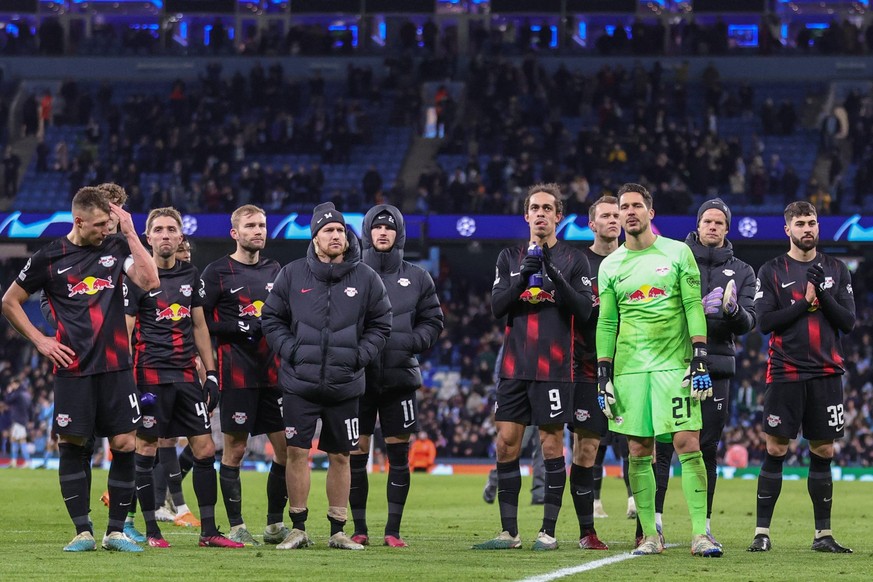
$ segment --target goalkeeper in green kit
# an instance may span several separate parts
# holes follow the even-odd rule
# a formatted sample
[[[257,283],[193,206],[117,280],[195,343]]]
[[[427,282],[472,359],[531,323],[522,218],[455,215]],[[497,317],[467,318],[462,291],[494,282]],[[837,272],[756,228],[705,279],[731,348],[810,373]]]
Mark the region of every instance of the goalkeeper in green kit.
[[[625,243],[602,261],[599,272],[600,310],[596,336],[598,367],[599,402],[613,432],[628,435],[630,455],[629,478],[644,536],[633,554],[644,555],[662,553],[663,545],[656,530],[654,508],[656,485],[652,459],[656,439],[673,443],[682,465],[682,488],[688,504],[692,525],[691,554],[703,557],[720,557],[723,551],[706,537],[707,479],[699,443],[699,432],[702,426],[700,402],[713,394],[707,365],[706,322],[700,299],[700,274],[691,250],[683,243],[656,235],[650,226],[653,218],[652,198],[644,186],[626,183],[618,191],[620,219],[626,238]]]

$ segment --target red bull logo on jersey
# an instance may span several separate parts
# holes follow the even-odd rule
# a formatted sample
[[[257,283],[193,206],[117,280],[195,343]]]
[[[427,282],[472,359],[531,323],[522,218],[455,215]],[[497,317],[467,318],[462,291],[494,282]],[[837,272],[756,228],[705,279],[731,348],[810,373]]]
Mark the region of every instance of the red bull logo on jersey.
[[[89,276],[77,283],[73,284],[67,284],[70,298],[79,295],[93,295],[102,290],[115,288],[111,281],[111,277],[106,279],[102,278]]]
[[[638,289],[630,293],[626,293],[627,301],[636,303],[637,302],[644,303],[649,302],[657,298],[665,298],[669,296],[665,289],[659,287],[648,285],[643,285]]]
[[[547,291],[538,287],[530,287],[520,294],[519,300],[533,304],[548,302],[555,303],[555,297],[554,292]]]
[[[256,300],[250,304],[246,305],[239,304],[239,313],[240,317],[246,316],[249,317],[254,317],[261,318],[261,312],[264,302],[259,300]]]
[[[191,308],[174,303],[167,307],[162,309],[156,309],[156,321],[158,322],[164,320],[179,321],[184,318],[191,318]]]

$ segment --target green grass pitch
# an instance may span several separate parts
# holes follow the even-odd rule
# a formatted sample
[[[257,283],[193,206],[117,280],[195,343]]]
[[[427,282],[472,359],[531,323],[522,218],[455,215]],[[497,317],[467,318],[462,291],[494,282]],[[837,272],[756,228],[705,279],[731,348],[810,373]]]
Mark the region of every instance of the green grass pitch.
[[[581,551],[576,545],[578,530],[568,489],[558,526],[559,551],[541,553],[528,550],[540,525],[542,507],[529,505],[528,478],[524,480],[519,517],[524,550],[494,552],[470,551],[470,546],[499,532],[497,505],[485,505],[480,494],[486,477],[477,475],[437,476],[415,474],[401,532],[412,547],[398,550],[374,545],[359,553],[329,549],[323,472],[314,472],[308,529],[317,546],[306,550],[278,551],[272,546],[227,550],[197,547],[196,531],[164,524],[163,532],[173,547],[167,550],[147,549],[143,554],[120,554],[103,551],[71,554],[60,550],[75,535],[61,500],[56,471],[5,470],[0,473],[0,581],[47,580],[67,582],[77,580],[171,580],[252,582],[261,580],[412,581],[520,580],[631,551],[635,524],[625,517],[626,500],[623,482],[615,478],[604,479],[603,501],[610,518],[596,520],[599,536],[611,546],[608,552]],[[663,555],[630,559],[560,579],[667,580],[866,580],[873,578],[873,538],[868,527],[873,509],[873,483],[835,483],[833,524],[836,538],[856,551],[853,555],[826,555],[812,552],[812,511],[804,480],[785,482],[771,530],[774,548],[768,555],[745,552],[754,530],[755,480],[720,480],[712,529],[727,551],[723,559],[693,559],[689,553],[689,522],[679,481],[674,478],[668,493],[664,528],[668,544],[678,544]],[[266,474],[243,472],[244,518],[257,538],[264,530]],[[372,543],[380,544],[386,515],[385,474],[373,474],[370,479],[369,525]],[[106,472],[95,470],[91,512],[98,532],[105,528],[106,510],[98,499],[105,486]],[[189,478],[185,484],[188,505],[197,506]],[[223,530],[229,529],[220,499],[217,518]]]

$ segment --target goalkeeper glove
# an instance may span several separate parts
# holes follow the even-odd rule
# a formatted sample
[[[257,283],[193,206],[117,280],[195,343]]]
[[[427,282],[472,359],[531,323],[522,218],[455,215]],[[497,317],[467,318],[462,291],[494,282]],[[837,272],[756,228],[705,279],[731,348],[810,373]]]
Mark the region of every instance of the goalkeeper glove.
[[[698,342],[693,344],[693,356],[685,377],[682,383],[683,387],[690,387],[692,397],[699,401],[703,401],[707,398],[712,396],[713,392],[712,381],[709,372],[707,361],[707,345],[703,342]]]
[[[597,368],[598,372],[598,403],[605,416],[609,419],[613,419],[614,415],[612,407],[616,402],[612,380],[613,372],[613,366],[612,362],[598,362]]]
[[[721,287],[717,287],[705,296],[703,297],[702,302],[705,315],[714,315],[723,309],[724,289]]]
[[[739,309],[737,297],[737,293],[735,281],[732,278],[728,283],[725,289],[724,294],[723,304],[722,308],[726,315],[732,317],[736,315]]]

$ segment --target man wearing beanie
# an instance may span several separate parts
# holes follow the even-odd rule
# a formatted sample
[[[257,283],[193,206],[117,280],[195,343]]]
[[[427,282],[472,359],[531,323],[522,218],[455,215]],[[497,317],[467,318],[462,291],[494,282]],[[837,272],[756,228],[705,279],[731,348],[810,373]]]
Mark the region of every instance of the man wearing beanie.
[[[362,551],[364,546],[353,541],[342,531],[346,522],[350,481],[349,452],[357,449],[360,440],[358,402],[365,389],[364,368],[382,352],[391,331],[392,313],[385,287],[377,274],[362,262],[359,244],[355,235],[347,231],[344,217],[330,202],[316,206],[310,224],[312,239],[306,257],[291,262],[280,270],[262,310],[262,330],[269,346],[280,358],[279,383],[283,390],[283,413],[287,446],[286,480],[292,529],[277,549],[303,548],[312,544],[305,527],[308,514],[307,503],[310,486],[309,454],[317,420],[323,421],[318,448],[328,453],[329,465],[326,483],[330,532],[329,547]]]
[[[395,206],[380,204],[371,209],[364,218],[362,231],[363,261],[378,273],[386,287],[393,314],[391,334],[385,347],[366,369],[366,391],[359,404],[360,438],[357,449],[352,451],[350,505],[355,525],[353,541],[367,546],[369,542],[366,514],[368,491],[367,469],[371,436],[374,432],[377,415],[385,441],[389,466],[387,487],[388,517],[384,532],[384,545],[397,548],[408,546],[400,536],[400,524],[410,485],[409,456],[409,437],[416,431],[417,407],[416,392],[422,382],[417,355],[433,347],[443,328],[443,315],[432,278],[424,269],[403,260],[406,236],[403,216]]]
[[[716,455],[719,441],[729,415],[729,383],[735,372],[735,337],[746,333],[754,328],[756,320],[754,302],[756,280],[753,269],[746,263],[734,257],[731,243],[726,237],[730,227],[731,211],[721,199],[715,198],[702,203],[697,214],[697,230],[688,234],[685,242],[691,248],[700,272],[702,301],[706,318],[709,355],[709,368],[713,383],[713,397],[701,402],[703,425],[700,435],[700,444],[707,475],[707,497],[706,530],[711,541],[718,546],[711,533],[710,522],[717,476]],[[657,488],[655,508],[657,532],[662,535],[662,514],[674,449],[672,443],[659,443],[656,447],[656,468]]]

